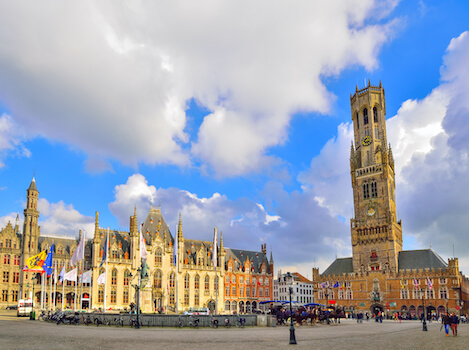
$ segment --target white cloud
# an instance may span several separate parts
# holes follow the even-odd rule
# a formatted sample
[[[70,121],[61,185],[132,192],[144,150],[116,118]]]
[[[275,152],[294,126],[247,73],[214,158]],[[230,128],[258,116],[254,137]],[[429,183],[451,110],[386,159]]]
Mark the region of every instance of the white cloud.
[[[3,159],[9,156],[29,157],[32,153],[23,145],[26,138],[21,127],[17,125],[10,115],[3,113],[0,117],[0,168],[4,167]]]
[[[256,171],[273,163],[267,149],[285,142],[291,115],[298,111],[327,112],[333,97],[320,80],[324,77],[338,74],[347,67],[359,65],[371,70],[377,66],[377,55],[380,48],[393,34],[394,19],[384,20],[398,3],[394,0],[377,3],[372,0],[282,3],[242,1],[207,1],[201,2],[127,2],[118,5],[114,2],[80,1],[65,5],[55,1],[32,3],[25,7],[14,2],[0,4],[0,99],[11,111],[17,121],[28,126],[30,132],[67,143],[84,150],[93,159],[112,158],[133,166],[141,162],[150,164],[165,163],[187,166],[194,160],[205,171],[214,172],[219,176],[233,176]],[[186,107],[191,98],[210,112],[200,124],[190,128],[198,136],[194,139],[187,132]],[[98,170],[111,170],[107,165]]]

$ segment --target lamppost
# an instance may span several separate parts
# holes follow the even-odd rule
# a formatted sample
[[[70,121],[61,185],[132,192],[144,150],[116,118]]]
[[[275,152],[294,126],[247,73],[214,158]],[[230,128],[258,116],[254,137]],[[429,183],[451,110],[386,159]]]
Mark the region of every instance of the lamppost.
[[[140,328],[140,319],[139,321],[140,315],[140,292],[142,279],[147,279],[148,277],[147,269],[141,266],[137,269],[138,283],[133,285],[136,291],[137,314],[137,318],[135,328],[138,329]],[[132,277],[132,274],[130,274],[130,277]],[[144,271],[144,275],[142,275],[143,273]]]
[[[35,291],[34,293],[35,286],[35,282],[32,281],[37,281],[37,275],[38,274],[34,273],[32,278],[31,279],[33,287],[32,307],[32,311],[30,315],[30,320],[35,320]]]
[[[422,299],[423,311],[423,331],[427,331],[426,316],[425,310],[424,297],[424,291],[422,287],[421,292]]]
[[[295,336],[295,330],[293,322],[292,303],[292,297],[293,287],[289,287],[289,291],[290,309],[290,318],[291,322],[290,331],[290,339],[289,344],[297,344]]]

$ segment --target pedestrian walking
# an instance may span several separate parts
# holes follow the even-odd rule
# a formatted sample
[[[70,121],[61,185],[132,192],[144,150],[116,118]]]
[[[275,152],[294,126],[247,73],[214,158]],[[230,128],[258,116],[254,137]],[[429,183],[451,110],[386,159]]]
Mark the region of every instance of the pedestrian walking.
[[[459,323],[459,319],[458,316],[453,313],[452,313],[450,317],[451,327],[453,335],[453,336],[457,336],[457,328]]]
[[[446,312],[442,319],[442,323],[445,329],[446,336],[449,336],[449,328],[451,323],[451,319],[447,312]]]

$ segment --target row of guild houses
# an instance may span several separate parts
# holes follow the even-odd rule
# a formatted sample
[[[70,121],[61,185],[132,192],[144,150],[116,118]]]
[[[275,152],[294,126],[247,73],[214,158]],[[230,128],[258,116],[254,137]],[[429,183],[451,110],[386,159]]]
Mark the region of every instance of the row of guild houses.
[[[91,270],[91,282],[77,285],[72,281],[65,281],[64,285],[45,288],[41,297],[41,278],[47,278],[49,284],[52,279],[38,273],[22,271],[27,259],[53,246],[53,259],[59,272],[65,266],[66,271],[71,271],[70,260],[81,239],[81,230],[75,239],[42,234],[38,222],[40,213],[37,208],[38,192],[34,177],[27,191],[26,207],[24,214],[23,232],[20,232],[19,215],[14,226],[9,222],[0,232],[0,288],[1,294],[0,307],[14,305],[20,299],[34,296],[37,303],[43,301],[42,305],[54,307],[129,310],[136,302],[136,289],[140,290],[139,304],[142,312],[181,312],[193,309],[207,308],[212,312],[223,313],[249,313],[260,307],[259,303],[271,299],[273,284],[273,257],[268,258],[265,243],[261,247],[261,251],[234,249],[223,246],[223,233],[218,234],[215,227],[214,242],[184,238],[181,215],[174,236],[163,218],[160,207],[151,207],[145,220],[139,227],[136,212],[130,217],[129,231],[111,230],[99,226],[99,213],[96,211],[94,235],[92,239],[84,240],[84,259],[78,263],[78,274]],[[145,242],[146,252],[146,265],[141,265],[140,230]],[[97,280],[105,271],[105,283]],[[104,254],[107,258],[107,264],[102,264]],[[216,259],[212,258],[215,251]]]
[[[353,312],[357,311],[376,313],[380,311],[389,314],[399,313],[413,318],[422,316],[425,312],[427,316],[436,316],[446,311],[464,314],[468,314],[469,290],[469,280],[459,269],[458,258],[452,257],[446,263],[433,249],[403,250],[402,225],[396,214],[394,161],[391,147],[387,142],[385,120],[386,110],[384,89],[380,82],[379,86],[368,85],[350,96],[354,136],[350,156],[350,167],[355,217],[351,219],[352,258],[337,258],[321,275],[316,267],[312,269],[316,300],[321,303],[342,307]]]

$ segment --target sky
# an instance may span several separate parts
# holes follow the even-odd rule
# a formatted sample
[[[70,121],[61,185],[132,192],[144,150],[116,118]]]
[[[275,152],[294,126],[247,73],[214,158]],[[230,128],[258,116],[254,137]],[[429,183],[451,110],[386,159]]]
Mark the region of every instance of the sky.
[[[396,206],[403,224],[404,250],[432,248],[445,259],[457,255],[462,272],[469,275],[469,122],[469,44],[469,3],[461,1],[335,0],[317,2],[307,1],[91,1],[74,2],[50,1],[0,2],[0,229],[23,213],[27,189],[34,175],[39,193],[41,235],[76,236],[81,228],[89,238],[93,236],[95,211],[100,213],[100,226],[129,231],[129,219],[136,207],[139,222],[145,219],[151,205],[159,206],[172,232],[181,213],[185,238],[212,240],[214,227],[223,232],[225,247],[258,251],[264,243],[273,255],[276,271],[296,271],[310,277],[312,266],[322,271],[337,257],[351,257],[350,220],[354,215],[349,163],[352,135],[350,95],[370,82],[385,88],[387,134],[396,163]]]

